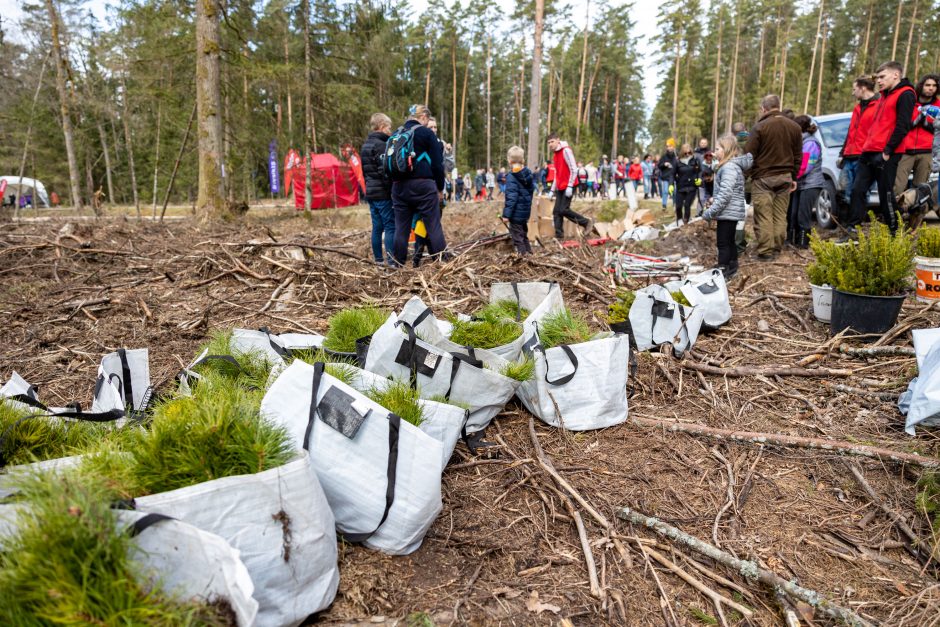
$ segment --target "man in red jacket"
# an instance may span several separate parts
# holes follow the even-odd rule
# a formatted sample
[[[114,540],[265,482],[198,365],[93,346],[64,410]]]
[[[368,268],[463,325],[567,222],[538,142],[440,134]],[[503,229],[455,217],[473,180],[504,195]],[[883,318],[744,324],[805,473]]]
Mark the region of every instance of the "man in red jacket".
[[[575,222],[585,229],[585,235],[591,231],[592,221],[585,217],[571,210],[570,206],[577,176],[577,164],[572,150],[566,142],[560,140],[556,133],[551,133],[548,137],[548,145],[553,155],[553,163],[555,170],[555,177],[551,189],[555,196],[555,202],[553,210],[553,220],[556,239],[564,239],[563,226],[565,217]]]
[[[915,88],[917,99],[912,116],[912,127],[899,148],[899,152],[904,153],[900,160],[894,186],[895,197],[907,189],[908,178],[913,170],[913,187],[927,182],[930,173],[932,144],[934,136],[934,122],[922,109],[940,104],[940,100],[937,96],[938,88],[938,76],[929,73],[919,81]]]
[[[849,204],[855,179],[862,146],[868,135],[874,116],[876,100],[878,96],[875,92],[875,83],[869,76],[861,76],[854,80],[852,94],[859,101],[853,111],[850,123],[844,143],[839,155],[839,166],[844,177],[843,196],[845,205]]]
[[[902,154],[898,149],[910,130],[916,97],[913,86],[908,79],[902,77],[903,67],[896,60],[882,64],[878,69],[876,77],[880,93],[869,133],[863,145],[851,198],[851,212],[848,237],[856,237],[856,229],[864,217],[869,189],[873,181],[877,183],[880,207],[883,219],[893,234],[897,228],[897,207],[893,192],[898,167]]]

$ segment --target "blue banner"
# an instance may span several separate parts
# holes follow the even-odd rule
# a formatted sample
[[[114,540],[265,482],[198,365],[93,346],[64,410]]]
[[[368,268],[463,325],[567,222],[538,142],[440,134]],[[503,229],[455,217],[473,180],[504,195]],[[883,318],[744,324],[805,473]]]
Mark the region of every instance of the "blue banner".
[[[277,149],[277,145],[276,140],[272,140],[269,145],[269,171],[270,191],[272,195],[276,195],[280,192],[279,185],[279,173]]]

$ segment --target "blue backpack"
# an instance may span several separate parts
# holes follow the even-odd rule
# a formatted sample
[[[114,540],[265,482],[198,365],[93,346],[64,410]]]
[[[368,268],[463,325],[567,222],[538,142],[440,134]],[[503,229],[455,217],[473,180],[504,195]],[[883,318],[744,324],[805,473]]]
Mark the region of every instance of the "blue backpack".
[[[414,148],[414,131],[417,126],[406,128],[402,126],[393,132],[387,141],[384,157],[384,171],[390,179],[399,180],[409,178],[417,161],[423,158],[430,161],[426,152],[416,159]]]

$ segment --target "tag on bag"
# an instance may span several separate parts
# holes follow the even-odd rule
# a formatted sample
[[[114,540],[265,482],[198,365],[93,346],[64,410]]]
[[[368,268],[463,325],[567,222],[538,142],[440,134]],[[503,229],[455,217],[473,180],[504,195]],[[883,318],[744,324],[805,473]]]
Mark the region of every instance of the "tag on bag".
[[[321,421],[349,439],[354,439],[364,421],[371,411],[362,403],[336,387],[331,387],[324,395],[319,404],[317,410]]]

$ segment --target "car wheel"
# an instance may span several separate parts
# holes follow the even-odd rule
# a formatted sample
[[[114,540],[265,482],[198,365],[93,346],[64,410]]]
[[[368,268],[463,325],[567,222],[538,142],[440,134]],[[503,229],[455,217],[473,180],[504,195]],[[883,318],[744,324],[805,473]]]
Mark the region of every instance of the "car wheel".
[[[825,229],[834,228],[834,222],[833,215],[837,207],[837,200],[835,187],[831,181],[826,179],[824,186],[820,191],[815,207],[816,219],[818,226]]]

